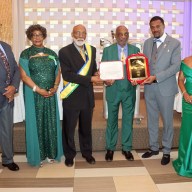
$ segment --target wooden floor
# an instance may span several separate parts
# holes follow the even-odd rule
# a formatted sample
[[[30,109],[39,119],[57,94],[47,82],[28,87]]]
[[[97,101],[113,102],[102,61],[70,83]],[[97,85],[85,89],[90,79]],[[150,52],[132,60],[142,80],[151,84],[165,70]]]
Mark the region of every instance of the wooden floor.
[[[105,154],[104,147],[103,145],[103,151],[94,151],[93,155],[96,159],[96,165],[90,165],[85,162],[80,153],[77,154],[74,166],[69,168],[64,165],[64,157],[62,157],[62,161],[51,164],[44,162],[44,167],[32,167],[26,163],[25,153],[20,154],[16,152],[14,159],[20,167],[19,172],[12,172],[0,165],[0,192],[48,192],[121,192],[192,192],[192,179],[179,176],[176,174],[172,166],[172,162],[165,166],[160,165],[162,152],[158,155],[149,159],[142,159],[141,156],[144,150],[133,150],[135,161],[130,162],[125,159],[120,150],[115,152],[113,162],[106,162],[104,158]],[[106,121],[103,116],[103,107],[102,100],[98,99],[96,102],[96,106],[94,111],[93,124],[93,129],[97,132],[99,128],[105,130],[106,126]],[[138,136],[136,131],[142,128],[147,132],[147,125],[145,105],[144,100],[141,98],[140,107],[140,112],[144,117],[139,124],[134,120],[134,137]],[[180,127],[181,118],[181,114],[174,112],[174,127]],[[104,146],[104,137],[99,136],[93,145],[99,145],[102,141]],[[176,149],[171,152],[171,161],[177,158],[177,151]],[[146,137],[141,140],[148,142]],[[162,122],[160,119],[160,127],[162,126]],[[121,127],[121,120],[118,121]]]
[[[31,191],[39,192],[130,192],[192,192],[192,179],[178,176],[174,170],[171,163],[165,166],[160,165],[160,160],[163,154],[161,153],[153,158],[147,159],[141,159],[142,151],[132,151],[136,161],[130,162],[125,160],[120,151],[114,153],[114,162],[105,162],[104,158],[105,152],[94,152],[93,154],[97,161],[95,165],[90,165],[86,163],[79,153],[77,154],[75,164],[73,167],[69,168],[64,165],[64,158],[62,158],[62,162],[59,163],[49,164],[45,161],[43,168],[29,166],[26,162],[25,155],[15,155],[15,160],[21,168],[18,172],[12,172],[7,169],[0,166],[0,192],[33,192]],[[173,151],[171,154],[172,159],[170,160],[177,158],[177,151]]]

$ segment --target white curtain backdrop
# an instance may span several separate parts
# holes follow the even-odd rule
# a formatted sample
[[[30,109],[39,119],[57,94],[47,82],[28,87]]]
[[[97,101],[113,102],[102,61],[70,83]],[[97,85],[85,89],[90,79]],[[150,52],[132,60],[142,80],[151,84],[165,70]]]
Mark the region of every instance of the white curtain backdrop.
[[[24,0],[13,0],[12,2],[13,12],[12,10],[13,16],[13,51],[15,55],[16,60],[18,61],[20,53],[25,49],[25,23],[24,18],[25,20],[24,5]],[[192,46],[191,39],[192,33],[190,33],[192,24],[192,14],[191,9],[192,5],[191,1],[186,0],[185,3],[185,10],[184,17],[187,21],[184,21],[184,31],[189,35],[184,35],[183,50],[185,56],[187,56],[191,50],[191,44]],[[25,118],[24,104],[23,100],[22,81],[19,92],[19,93],[15,98],[14,118],[14,122],[16,123],[18,122],[22,122]],[[178,111],[179,112],[181,112],[181,94],[178,94],[176,97],[174,109]],[[59,87],[58,96],[59,107],[60,115],[60,119],[62,119],[62,103],[60,99],[59,98],[59,92],[62,88],[62,82],[61,82]],[[187,48],[187,44],[189,45]]]

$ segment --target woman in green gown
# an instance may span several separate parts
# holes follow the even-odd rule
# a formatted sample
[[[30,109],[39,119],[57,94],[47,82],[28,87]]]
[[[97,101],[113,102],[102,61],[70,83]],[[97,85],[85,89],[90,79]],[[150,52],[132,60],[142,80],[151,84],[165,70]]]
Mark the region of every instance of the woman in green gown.
[[[24,93],[25,110],[26,132],[26,143],[27,159],[29,164],[33,166],[42,166],[43,161],[46,159],[49,163],[53,163],[55,159],[56,160],[60,161],[62,154],[61,130],[57,99],[57,90],[60,80],[60,68],[57,55],[54,51],[43,46],[43,40],[47,37],[47,33],[45,28],[39,25],[31,25],[26,32],[27,38],[32,42],[32,46],[26,49],[21,53],[19,61],[20,65],[21,77],[23,81],[24,87],[23,93]]]
[[[179,86],[183,95],[182,106],[182,119],[180,133],[178,156],[178,158],[174,161],[173,162],[173,166],[175,170],[179,175],[192,178],[192,56],[191,56],[183,60],[181,64],[181,69],[179,74],[178,83]]]

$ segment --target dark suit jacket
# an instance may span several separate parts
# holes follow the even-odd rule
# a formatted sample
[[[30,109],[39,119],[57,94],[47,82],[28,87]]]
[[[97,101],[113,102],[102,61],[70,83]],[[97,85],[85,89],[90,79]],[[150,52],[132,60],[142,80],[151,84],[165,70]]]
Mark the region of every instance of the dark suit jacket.
[[[63,78],[65,81],[79,84],[79,85],[73,93],[67,98],[63,100],[63,108],[79,109],[83,109],[89,107],[94,107],[94,100],[93,85],[91,81],[91,76],[97,71],[96,60],[95,62],[96,56],[96,48],[91,46],[92,51],[92,55],[90,68],[87,75],[85,76],[79,75],[77,74],[78,72],[84,64],[84,61],[81,56],[79,52],[73,43],[63,48],[59,51],[59,57],[61,68]]]
[[[9,65],[10,65],[11,75],[11,81],[10,85],[13,85],[18,91],[20,80],[20,74],[18,66],[16,62],[12,51],[10,45],[7,44],[7,43],[0,41],[0,43],[2,46],[5,52],[8,59]],[[0,109],[6,104],[7,100],[7,98],[2,94],[5,92],[5,88],[7,87],[6,83],[5,83],[7,79],[7,72],[4,66],[4,64],[0,56]]]

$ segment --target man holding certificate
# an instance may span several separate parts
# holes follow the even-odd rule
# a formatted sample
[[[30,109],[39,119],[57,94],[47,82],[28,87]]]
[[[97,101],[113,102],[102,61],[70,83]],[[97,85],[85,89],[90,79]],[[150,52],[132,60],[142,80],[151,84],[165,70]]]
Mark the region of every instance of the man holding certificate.
[[[118,64],[119,61],[122,61],[123,65],[123,69],[124,77],[121,79],[105,80],[106,90],[106,97],[108,108],[108,115],[106,133],[106,146],[107,152],[105,157],[106,161],[112,161],[118,137],[118,117],[119,105],[122,104],[122,153],[127,160],[133,161],[134,158],[131,152],[132,148],[132,130],[136,96],[136,82],[132,82],[128,81],[127,76],[125,61],[126,57],[129,55],[140,52],[139,48],[135,46],[128,44],[129,33],[127,28],[124,26],[118,26],[116,29],[116,33],[115,35],[117,43],[114,44],[108,47],[104,48],[103,53],[102,62],[111,62],[114,66],[114,62]]]

